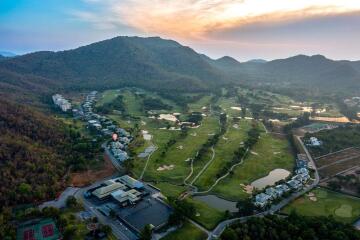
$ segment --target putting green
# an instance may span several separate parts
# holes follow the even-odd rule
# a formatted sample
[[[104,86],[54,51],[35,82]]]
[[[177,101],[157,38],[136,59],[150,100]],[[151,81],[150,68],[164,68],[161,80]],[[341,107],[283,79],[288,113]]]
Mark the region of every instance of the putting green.
[[[335,210],[335,215],[339,217],[346,218],[351,218],[352,216],[352,206],[343,204],[339,208]]]

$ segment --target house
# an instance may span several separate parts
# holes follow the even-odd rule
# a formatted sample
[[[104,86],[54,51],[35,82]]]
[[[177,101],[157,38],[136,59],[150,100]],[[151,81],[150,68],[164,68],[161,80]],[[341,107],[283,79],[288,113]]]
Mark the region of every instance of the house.
[[[289,192],[291,189],[287,186],[289,185],[283,184],[280,185],[284,193]]]
[[[296,191],[302,188],[302,185],[300,181],[296,180],[291,180],[286,183],[292,190],[296,190]]]
[[[308,166],[308,161],[297,159],[296,162],[296,166],[298,169],[303,168],[307,168]]]
[[[271,201],[271,197],[268,195],[264,193],[260,193],[255,196],[255,200],[254,205],[262,208],[266,206]]]
[[[304,175],[308,175],[309,173],[309,171],[305,168],[300,168],[295,171],[297,174]]]
[[[321,146],[322,144],[321,140],[320,142],[316,137],[310,137],[310,145],[314,147]]]
[[[270,196],[272,200],[273,200],[280,196],[275,189],[276,188],[270,187],[266,189],[265,192],[266,194]]]

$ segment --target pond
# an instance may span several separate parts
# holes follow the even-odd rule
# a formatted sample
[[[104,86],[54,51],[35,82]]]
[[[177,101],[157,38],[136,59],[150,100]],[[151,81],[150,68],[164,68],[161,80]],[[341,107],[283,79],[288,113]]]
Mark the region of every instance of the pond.
[[[193,199],[201,201],[212,207],[221,211],[225,211],[227,210],[231,212],[237,212],[238,210],[236,207],[236,202],[226,200],[219,197],[215,195],[206,195],[202,196],[194,196]]]
[[[266,186],[273,185],[277,182],[283,179],[286,179],[290,174],[291,173],[287,170],[283,169],[274,169],[266,176],[262,178],[258,179],[251,183],[252,186],[257,189],[260,190],[264,189]]]

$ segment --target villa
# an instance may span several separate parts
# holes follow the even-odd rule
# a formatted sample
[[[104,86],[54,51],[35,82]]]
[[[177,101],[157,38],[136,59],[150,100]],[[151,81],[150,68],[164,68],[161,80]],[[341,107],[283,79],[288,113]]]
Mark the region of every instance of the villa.
[[[263,207],[267,205],[271,200],[271,196],[268,195],[264,193],[260,193],[255,196],[255,200],[254,205],[262,208]]]

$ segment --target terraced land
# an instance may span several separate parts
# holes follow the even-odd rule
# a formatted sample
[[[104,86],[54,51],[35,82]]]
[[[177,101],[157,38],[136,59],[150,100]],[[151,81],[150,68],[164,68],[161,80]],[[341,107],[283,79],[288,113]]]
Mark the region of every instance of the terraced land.
[[[315,159],[318,169],[320,176],[323,180],[351,169],[355,167],[360,166],[360,149],[356,148],[350,148],[331,154],[329,154]]]

